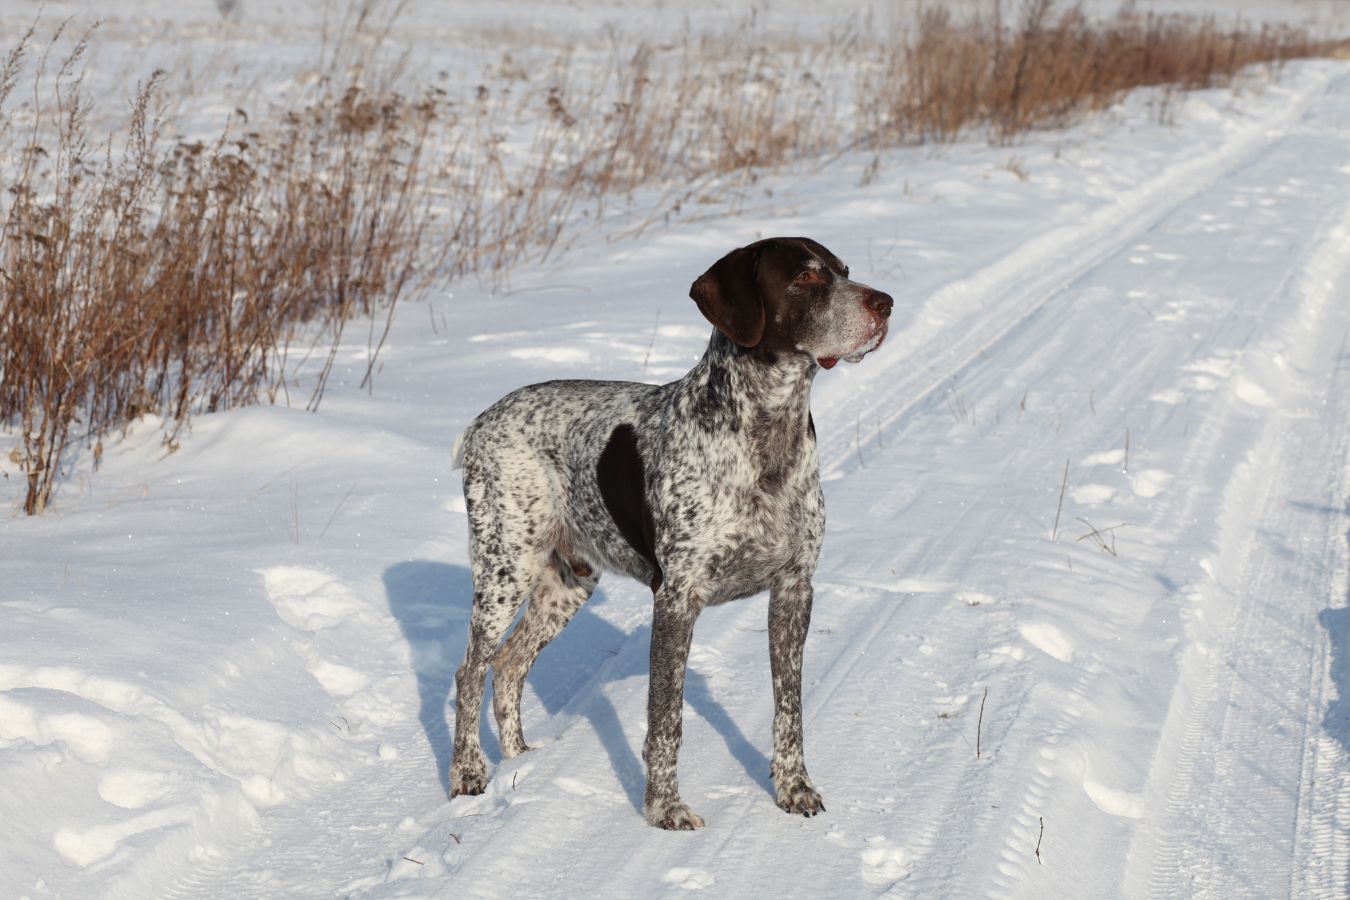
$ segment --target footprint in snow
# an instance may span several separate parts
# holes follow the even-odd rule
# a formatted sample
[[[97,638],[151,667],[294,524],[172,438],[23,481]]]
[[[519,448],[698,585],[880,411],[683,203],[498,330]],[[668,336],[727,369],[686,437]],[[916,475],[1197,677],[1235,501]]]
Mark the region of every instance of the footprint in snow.
[[[1205,384],[1210,386],[1201,389],[1212,389],[1221,381],[1228,379],[1233,373],[1234,363],[1232,359],[1224,356],[1213,356],[1186,365],[1181,370],[1193,374],[1193,381],[1198,384]]]
[[[298,566],[277,566],[258,571],[263,577],[265,591],[279,618],[296,629],[313,633],[354,621],[360,621],[367,616],[366,609],[355,591],[326,571]],[[339,700],[353,699],[370,685],[370,676],[360,670],[325,659],[315,648],[303,642],[297,651],[309,672],[328,695]]]
[[[1090,766],[1085,766],[1082,783],[1084,790],[1095,805],[1107,814],[1124,818],[1139,819],[1144,816],[1144,803],[1142,795],[1105,785],[1097,780]]]
[[[294,566],[277,566],[257,571],[263,576],[265,592],[280,618],[293,627],[308,631],[318,631],[359,617],[363,610],[363,605],[354,591],[331,574],[319,569]]]
[[[1082,460],[1082,466],[1117,465],[1122,463],[1125,457],[1125,452],[1122,447],[1089,455]]]
[[[1074,644],[1056,627],[1048,623],[1029,623],[1019,626],[1019,631],[1024,639],[1039,650],[1054,658],[1063,662],[1072,662],[1074,655]]]
[[[36,746],[58,745],[63,751],[82,762],[99,765],[106,761],[113,742],[113,730],[101,719],[81,712],[46,712],[0,693],[0,740],[20,740]]]
[[[66,827],[58,829],[53,836],[53,847],[66,862],[79,867],[87,867],[112,855],[123,840],[148,831],[193,822],[197,816],[196,810],[189,806],[174,806],[141,814],[121,822],[80,830]]]
[[[686,867],[672,867],[663,876],[663,881],[686,890],[701,890],[712,886],[715,882],[715,877],[710,873],[701,869]]]
[[[1272,406],[1274,402],[1268,393],[1259,385],[1243,377],[1239,377],[1233,380],[1233,390],[1239,398],[1250,405],[1260,407],[1267,407]]]
[[[906,848],[895,845],[883,836],[875,836],[866,839],[864,849],[860,852],[861,868],[861,877],[865,883],[875,886],[888,886],[904,878],[912,871],[914,864],[912,855]]]
[[[972,591],[964,591],[955,593],[955,598],[966,605],[971,607],[992,605],[997,603],[997,599],[991,595],[980,592]]]
[[[626,797],[620,793],[602,788],[596,787],[576,779],[565,777],[554,778],[554,784],[571,795],[583,798],[598,800],[613,804],[621,803],[626,801]]]
[[[1072,490],[1071,497],[1076,503],[1082,506],[1100,506],[1110,502],[1116,494],[1116,490],[1110,486],[1098,484],[1086,484]]]
[[[367,674],[356,669],[326,660],[311,652],[307,656],[306,663],[309,671],[329,695],[335,698],[343,698],[350,697],[368,686],[370,680]]]
[[[174,778],[167,774],[135,769],[125,768],[110,771],[100,779],[97,788],[98,794],[105,802],[129,810],[139,809],[162,798],[171,791],[174,785]]]
[[[1130,473],[1129,478],[1132,491],[1138,496],[1146,499],[1155,497],[1164,489],[1172,477],[1170,473],[1156,469],[1147,469]]]

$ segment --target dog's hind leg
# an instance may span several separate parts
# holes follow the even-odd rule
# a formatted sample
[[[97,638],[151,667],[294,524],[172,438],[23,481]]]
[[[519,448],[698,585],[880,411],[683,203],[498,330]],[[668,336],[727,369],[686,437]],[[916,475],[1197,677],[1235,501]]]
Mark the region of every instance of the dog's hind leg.
[[[466,464],[465,495],[469,511],[474,594],[466,655],[456,674],[456,718],[450,777],[450,796],[482,793],[489,778],[480,740],[481,709],[488,666],[510,624],[548,566],[548,552],[532,546],[543,512],[541,503],[516,493],[513,497],[499,488],[503,481],[495,473],[483,478]]]
[[[539,579],[524,615],[494,658],[492,664],[494,674],[493,705],[504,757],[511,758],[529,749],[523,738],[520,714],[521,695],[527,674],[542,650],[571,620],[595,589],[599,577],[587,565],[567,563],[555,553]]]

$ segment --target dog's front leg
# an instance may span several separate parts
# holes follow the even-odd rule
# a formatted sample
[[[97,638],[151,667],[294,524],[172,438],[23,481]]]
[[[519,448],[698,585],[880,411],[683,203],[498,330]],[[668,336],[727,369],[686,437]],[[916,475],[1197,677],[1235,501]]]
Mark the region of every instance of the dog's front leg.
[[[804,763],[801,700],[801,687],[804,645],[809,625],[813,594],[809,577],[798,573],[784,574],[771,585],[768,629],[775,707],[773,730],[774,742],[771,772],[778,806],[788,812],[810,816],[825,810],[821,797],[812,784]]]
[[[677,779],[677,759],[682,736],[682,714],[684,678],[694,625],[700,607],[688,592],[676,590],[668,581],[656,591],[654,607],[650,659],[648,726],[643,755],[648,769],[643,814],[650,825],[669,830],[691,830],[703,827],[704,821],[680,800]]]

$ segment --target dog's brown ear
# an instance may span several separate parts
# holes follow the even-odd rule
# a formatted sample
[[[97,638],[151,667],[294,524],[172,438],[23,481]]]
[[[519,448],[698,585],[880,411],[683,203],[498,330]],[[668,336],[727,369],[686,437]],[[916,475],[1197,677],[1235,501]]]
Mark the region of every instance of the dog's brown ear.
[[[758,250],[741,248],[733,251],[722,258],[695,281],[691,287],[690,294],[704,316],[720,331],[735,343],[746,348],[753,348],[761,342],[765,327],[765,311],[757,276]]]

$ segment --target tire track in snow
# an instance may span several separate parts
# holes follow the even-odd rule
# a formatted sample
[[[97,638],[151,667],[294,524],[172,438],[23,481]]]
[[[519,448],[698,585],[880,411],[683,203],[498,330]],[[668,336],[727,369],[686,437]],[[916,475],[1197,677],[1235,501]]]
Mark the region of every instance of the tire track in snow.
[[[1032,239],[997,262],[936,292],[923,306],[942,322],[959,309],[961,315],[945,326],[924,327],[923,322],[892,338],[883,354],[873,360],[853,384],[838,388],[847,391],[859,419],[878,422],[877,432],[889,432],[944,387],[972,367],[1079,280],[1130,245],[1173,210],[1209,189],[1215,182],[1267,148],[1326,92],[1330,76],[1326,76],[1273,118],[1256,123],[1211,152],[1172,167],[1131,192],[1130,196],[1089,216],[1087,221],[1062,226]],[[821,437],[822,476],[837,476],[857,469],[846,430]],[[877,438],[853,436],[860,449],[870,449]],[[913,368],[913,362],[926,359],[936,360],[925,368]],[[895,397],[906,398],[900,405],[893,402]]]
[[[1246,351],[1259,333],[1258,325],[1268,322],[1272,304],[1278,300],[1282,305],[1289,305],[1284,298],[1287,292],[1282,289],[1263,301],[1256,311],[1237,310],[1214,334],[1232,342],[1238,349],[1231,366],[1230,394],[1219,399],[1215,411],[1205,416],[1205,426],[1185,450],[1181,468],[1174,473],[1174,500],[1164,495],[1153,519],[1173,522],[1206,521],[1206,479],[1231,478],[1232,461],[1225,461],[1225,454],[1242,456],[1242,447],[1255,445],[1256,441],[1244,435],[1251,431],[1252,407],[1268,405],[1255,400],[1265,396],[1264,392],[1244,388],[1244,370],[1260,361],[1247,356],[1261,357],[1260,351],[1269,341],[1251,349],[1258,352],[1250,354]],[[1170,716],[1175,721],[1189,721],[1185,735],[1180,735],[1172,723],[1165,727],[1157,754],[1160,768],[1165,769],[1177,752],[1179,742],[1185,746],[1191,763],[1202,761],[1207,765],[1215,743],[1215,730],[1205,716],[1227,708],[1215,698],[1185,688],[1192,682],[1184,682],[1178,688]],[[1343,214],[1331,217],[1342,221],[1341,228],[1311,228],[1311,237],[1303,245],[1313,244],[1312,253],[1302,259],[1296,258],[1287,263],[1289,272],[1298,272],[1306,262],[1320,280],[1320,289],[1325,296],[1335,295],[1335,279],[1326,277],[1324,262],[1333,261],[1343,263],[1346,244]],[[1276,622],[1280,625],[1281,651],[1260,653],[1262,659],[1307,659],[1308,648],[1303,646],[1303,657],[1290,653],[1302,641],[1316,641],[1318,630],[1307,609],[1301,609],[1297,627],[1284,620],[1288,612],[1279,606],[1261,610],[1268,620],[1265,624]],[[1100,808],[1128,817],[1143,817],[1138,831],[1145,835],[1139,843],[1148,843],[1147,833],[1154,828],[1151,811],[1159,804],[1155,796],[1124,795],[1118,798],[1111,791],[1104,798],[1092,797]],[[1247,716],[1257,722],[1279,721],[1299,730],[1313,727],[1318,707],[1317,692],[1310,693],[1295,686],[1289,692],[1292,707],[1301,707],[1304,697],[1311,696],[1303,715],[1272,716],[1264,720],[1257,714]],[[1183,778],[1175,780],[1170,796],[1173,810],[1180,814],[1193,810],[1197,799],[1196,786]],[[1235,639],[1219,649],[1240,650],[1239,658],[1245,660],[1253,651],[1263,647],[1260,638],[1272,631],[1258,628],[1245,645]],[[1322,459],[1338,460],[1343,457],[1344,443],[1339,443],[1325,454],[1315,447],[1310,452],[1293,454],[1293,458],[1304,461]],[[1282,854],[1276,846],[1269,847],[1269,857],[1276,867],[1285,866],[1276,873],[1276,880],[1288,877],[1290,854],[1287,840]],[[1194,886],[1165,880],[1165,886],[1157,889],[1156,896],[1189,896]],[[1290,138],[1291,147],[1271,149],[1279,154],[1274,166],[1277,171],[1290,159],[1298,158],[1299,137]],[[1293,681],[1298,682],[1298,676],[1320,678],[1326,666],[1314,659],[1302,670],[1292,663]],[[1316,598],[1324,598],[1327,594],[1311,581],[1295,594],[1313,604],[1310,608],[1313,613],[1318,607]],[[1028,891],[1027,872],[1003,885],[1005,889],[995,894],[1027,895]],[[1170,847],[1182,856],[1196,844],[1197,834],[1191,833],[1176,840]],[[1228,884],[1228,891],[1218,890],[1212,896],[1251,896],[1268,895],[1264,890],[1234,890],[1234,885]],[[1346,191],[1338,190],[1334,172],[1319,187],[1328,191],[1332,199]],[[1307,426],[1317,436],[1316,427],[1339,420],[1332,410],[1323,413],[1319,421]],[[1178,860],[1173,874],[1194,869],[1195,853],[1187,858]],[[1325,323],[1334,337],[1338,338],[1345,323],[1344,318]],[[1251,478],[1263,480],[1272,477],[1265,467],[1253,466]],[[1207,656],[1216,667],[1226,655],[1210,647]],[[1127,882],[1125,896],[1142,896],[1145,890]],[[1221,862],[1211,859],[1210,863],[1238,870],[1242,867],[1228,858]],[[1235,501],[1224,504],[1220,509],[1248,509],[1250,504]],[[1280,408],[1301,398],[1295,391],[1276,405]],[[1259,743],[1261,738],[1250,729],[1238,737]],[[1234,820],[1232,816],[1213,816],[1211,822],[1227,823]],[[1300,371],[1297,358],[1291,367],[1281,362],[1278,368]],[[1298,348],[1303,342],[1296,335],[1285,342]],[[1288,424],[1276,419],[1269,427],[1277,431]],[[1324,309],[1328,304],[1323,300],[1314,299],[1313,306]],[[1253,710],[1260,704],[1250,703],[1253,697],[1240,697]],[[1326,566],[1310,566],[1311,571],[1325,574]],[[1229,547],[1233,541],[1225,535],[1218,543]],[[1217,571],[1229,571],[1233,568],[1217,564],[1212,567]],[[1200,709],[1199,720],[1188,714],[1189,709]],[[1310,549],[1308,556],[1314,561],[1322,558]],[[1296,793],[1298,779],[1294,776],[1289,782]],[[1213,609],[1214,618],[1222,618],[1222,609]],[[1238,816],[1237,821],[1255,820],[1253,816]],[[1343,78],[1336,86],[1342,91],[1347,85]],[[1040,875],[1035,866],[1027,864],[1034,875]],[[1085,789],[1089,787],[1086,771],[1083,778]],[[1060,823],[1073,817],[1060,814]],[[1291,230],[1296,233],[1301,224],[1294,219],[1295,228]],[[1086,839],[1087,835],[1079,833],[1074,840]],[[1215,785],[1222,785],[1223,778],[1214,778]],[[1280,674],[1288,675],[1292,671],[1286,667]],[[1313,331],[1315,325],[1299,325]],[[1030,836],[1034,840],[1037,836],[1033,827]],[[1085,858],[1092,859],[1092,853],[1084,853]],[[1233,559],[1243,559],[1240,551]],[[1261,548],[1270,556],[1270,548]],[[1279,592],[1280,596],[1288,594],[1288,590]],[[1251,177],[1244,171],[1242,178]],[[1336,435],[1333,429],[1325,433]],[[1293,872],[1300,870],[1296,863]],[[1222,491],[1222,481],[1217,486]]]
[[[1028,851],[1034,844],[1037,837],[1037,818],[1030,814],[1031,810],[1040,804],[1044,790],[1042,774],[1039,769],[1019,806],[1021,810],[1018,830],[1021,834],[1010,834],[1009,841],[1018,845],[1015,852],[1020,860],[1027,861],[1030,857]],[[978,342],[980,349],[971,355],[962,365],[968,365],[978,359],[997,355],[996,347],[1016,336],[1018,329],[1044,304],[1038,304],[1028,315],[1020,317],[1008,325],[989,329],[997,335],[992,342]],[[1208,450],[1192,455],[1187,466],[1201,466],[1221,452],[1218,448],[1218,434]],[[1245,154],[1234,163],[1234,169],[1240,168],[1246,161],[1256,156],[1263,148],[1273,146],[1274,141],[1267,141],[1251,153]],[[995,885],[1003,880],[1006,890],[1014,890],[1025,872],[1002,873],[1019,877],[1004,880],[994,876]],[[1092,678],[1085,677],[1079,681],[1079,688],[1075,693],[1080,697],[1090,690]],[[888,420],[894,422],[917,407],[917,403],[911,403],[892,417]],[[1091,271],[1091,267],[1084,271],[1071,276],[1070,280],[1064,283],[1066,287],[1081,281],[1085,274]],[[1121,806],[1111,800],[1113,807],[1120,809],[1139,810],[1137,799],[1130,798],[1128,806]],[[1239,400],[1250,403],[1255,392],[1234,390]],[[1061,718],[1059,727],[1053,733],[1062,733],[1068,730],[1071,719]],[[1253,324],[1248,326],[1249,332],[1239,340],[1239,345],[1244,346],[1250,341]],[[948,376],[931,379],[930,383],[935,389]],[[1128,235],[1117,245],[1123,249],[1135,235]],[[1011,845],[1005,845],[999,854],[1005,858],[1012,850]],[[1212,184],[1225,173],[1216,173],[1209,183]],[[1180,206],[1179,202],[1169,206],[1167,213]],[[1050,281],[1055,279],[1053,273],[1042,280]],[[1254,323],[1262,319],[1258,315],[1251,318]],[[849,458],[850,468],[857,468],[852,463]],[[1114,794],[1106,794],[1107,798],[1113,798]],[[907,888],[918,887],[907,883]],[[996,896],[1005,891],[996,891]]]
[[[879,431],[892,436],[945,384],[968,370],[977,368],[1020,335],[1048,307],[1174,212],[1274,146],[1288,128],[1301,120],[1315,101],[1325,95],[1329,82],[1320,83],[1274,120],[1264,122],[1207,155],[1172,168],[1138,190],[1124,204],[1101,211],[1083,231],[1066,229],[1040,237],[992,266],[940,292],[931,304],[959,302],[971,309],[967,317],[928,337],[935,346],[948,348],[942,353],[916,354],[941,360],[928,368],[896,376],[895,372],[914,357],[890,347],[886,365],[870,367],[860,379],[873,387],[859,406],[859,418],[879,418]],[[950,764],[913,788],[919,799],[905,817],[932,823],[911,833],[909,847],[919,862],[928,849],[940,846],[936,832],[953,824],[968,792],[981,780],[979,764]],[[998,897],[1015,893],[1037,837],[1038,815],[1051,780],[1049,766],[1037,762],[1021,798],[1008,798],[1016,812],[1006,840],[991,849],[1000,861],[988,875]],[[858,656],[833,661],[804,700],[808,720],[824,707],[880,637],[891,632],[897,616],[932,616],[930,611],[891,605],[859,634]],[[876,440],[837,429],[821,441],[822,472],[828,475],[858,474],[857,445],[867,449]],[[921,561],[968,558],[974,540],[952,545],[951,534],[971,530],[964,515]],[[1059,753],[1053,745],[1072,730],[1078,714],[1069,702],[1048,735],[1045,762],[1055,761]],[[1008,720],[1016,720],[1026,700],[1027,684],[1023,682],[1001,685],[1000,701],[1010,707],[1003,711]],[[1071,696],[1080,700],[1088,695],[1099,673],[1088,669],[1078,679]],[[983,293],[1001,299],[997,310],[972,327],[968,318],[988,313],[989,299]],[[904,892],[923,892],[924,882],[904,881]],[[940,748],[926,744],[915,759],[929,758]],[[944,882],[937,877],[928,886],[938,891]],[[854,383],[847,388],[856,398],[860,387]],[[906,398],[898,407],[889,402],[896,396]]]
[[[1345,560],[1347,439],[1343,429],[1325,425],[1346,420],[1350,375],[1340,361],[1350,322],[1342,301],[1350,292],[1350,207],[1348,203],[1322,233],[1293,288],[1300,309],[1286,327],[1294,333],[1290,345],[1313,344],[1294,364],[1306,384],[1293,383],[1277,405],[1287,413],[1269,418],[1259,445],[1237,471],[1224,494],[1221,553],[1209,566],[1217,580],[1204,588],[1205,636],[1187,651],[1159,751],[1147,804],[1160,810],[1150,832],[1139,834],[1127,864],[1127,894],[1161,897],[1345,896],[1347,839],[1343,828],[1350,788],[1336,773],[1346,766],[1346,748],[1322,728],[1329,676],[1329,648],[1316,618],[1332,596],[1340,606],[1346,597]]]
[[[1344,738],[1331,734],[1334,711],[1350,701],[1350,684],[1343,678],[1333,684],[1333,665],[1310,667],[1309,710],[1311,716],[1325,715],[1322,729],[1310,728],[1305,741],[1290,894],[1297,897],[1329,897],[1350,895],[1350,763]],[[1339,597],[1350,599],[1350,547],[1342,546],[1334,583],[1340,587]],[[1344,621],[1345,604],[1325,610],[1318,618],[1327,630],[1327,640],[1336,641],[1332,633],[1336,621]],[[1350,510],[1350,466],[1342,474],[1339,496],[1341,508]],[[1338,697],[1333,706],[1328,688],[1333,688]],[[1341,671],[1347,664],[1344,658],[1340,661]],[[1319,661],[1330,663],[1324,654]],[[1340,357],[1346,358],[1344,345]],[[1347,652],[1343,642],[1340,653]]]

